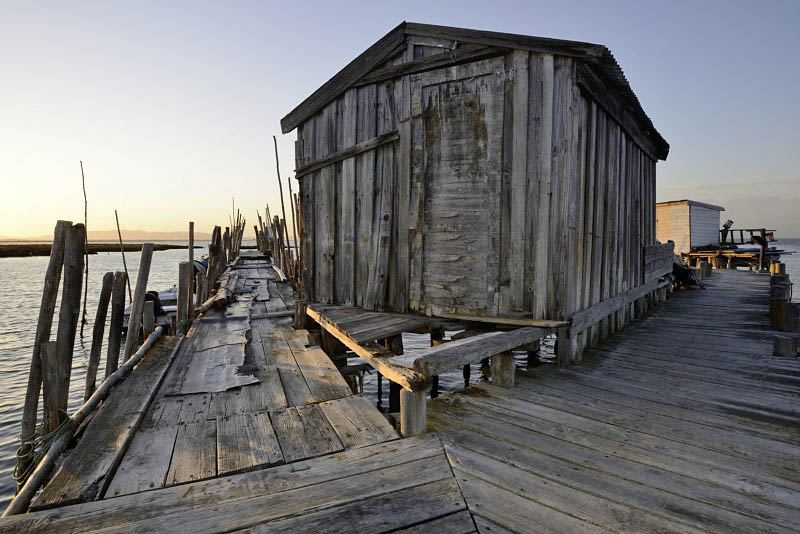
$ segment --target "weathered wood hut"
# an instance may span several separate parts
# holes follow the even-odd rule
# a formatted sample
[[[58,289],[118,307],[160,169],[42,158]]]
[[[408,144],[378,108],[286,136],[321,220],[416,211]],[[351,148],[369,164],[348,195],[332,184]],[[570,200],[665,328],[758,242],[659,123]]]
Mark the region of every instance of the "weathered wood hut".
[[[672,201],[662,202],[656,205],[657,239],[663,243],[673,241],[675,245],[675,253],[689,253],[693,248],[720,245],[720,218],[723,207],[691,200]]]
[[[655,206],[656,161],[667,157],[669,145],[654,128],[610,51],[602,45],[403,22],[361,54],[281,120],[284,134],[296,129],[296,175],[300,183],[302,231],[302,288],[305,301],[351,305],[396,312],[419,311],[429,315],[545,319],[575,319],[582,328],[604,318],[603,333],[610,331],[608,316],[620,312],[620,327],[627,319],[627,310],[655,289],[652,278],[653,252],[646,259],[645,248],[656,243]],[[578,330],[572,329],[572,353],[579,352]]]

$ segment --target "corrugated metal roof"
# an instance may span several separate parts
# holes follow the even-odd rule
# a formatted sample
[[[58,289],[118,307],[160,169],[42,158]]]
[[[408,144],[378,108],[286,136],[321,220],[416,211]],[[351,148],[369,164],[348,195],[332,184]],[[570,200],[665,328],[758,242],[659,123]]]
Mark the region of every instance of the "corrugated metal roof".
[[[281,120],[282,132],[288,133],[355,84],[369,72],[380,65],[390,55],[398,51],[398,44],[404,41],[406,35],[430,36],[466,44],[475,44],[512,49],[520,49],[575,57],[592,66],[608,87],[617,97],[623,107],[633,118],[639,127],[653,145],[660,159],[666,159],[670,146],[655,128],[651,120],[644,111],[639,100],[631,88],[625,75],[612,53],[604,45],[582,42],[452,27],[403,22],[352,61]]]

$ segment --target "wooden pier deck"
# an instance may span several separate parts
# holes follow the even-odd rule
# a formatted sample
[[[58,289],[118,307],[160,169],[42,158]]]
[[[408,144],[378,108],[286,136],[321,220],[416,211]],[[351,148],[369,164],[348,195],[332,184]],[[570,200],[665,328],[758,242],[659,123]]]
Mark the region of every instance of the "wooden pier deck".
[[[800,521],[800,360],[772,356],[772,332],[768,322],[769,277],[741,271],[714,271],[706,289],[680,293],[648,317],[602,343],[582,365],[517,374],[516,388],[499,388],[486,383],[430,402],[428,415],[443,442],[465,500],[478,525],[501,525],[512,532],[798,532]]]
[[[800,360],[772,357],[772,332],[768,323],[768,277],[735,271],[714,271],[706,289],[680,293],[650,315],[598,345],[579,366],[517,371],[515,388],[482,383],[428,402],[428,419],[434,432],[401,440],[366,399],[351,394],[328,358],[317,348],[305,348],[304,332],[291,330],[288,318],[274,317],[290,307],[291,294],[273,280],[272,270],[255,259],[238,264],[242,294],[237,303],[196,323],[195,343],[218,340],[214,347],[184,343],[177,352],[161,347],[161,357],[174,357],[149,407],[129,414],[143,413],[137,432],[111,432],[128,452],[109,461],[113,446],[90,451],[80,444],[35,503],[41,510],[0,520],[3,532],[406,532],[797,532],[800,527]],[[211,355],[230,336],[228,347],[244,346],[243,366],[254,365],[257,382],[222,391],[195,392],[197,388],[217,389],[231,380],[247,381],[247,372],[233,375],[215,372]],[[56,484],[82,454],[105,466],[107,477],[95,482],[96,495],[54,490]],[[227,348],[224,361],[235,361],[238,350]],[[242,344],[240,321],[250,320]],[[103,409],[92,422],[102,421]]]

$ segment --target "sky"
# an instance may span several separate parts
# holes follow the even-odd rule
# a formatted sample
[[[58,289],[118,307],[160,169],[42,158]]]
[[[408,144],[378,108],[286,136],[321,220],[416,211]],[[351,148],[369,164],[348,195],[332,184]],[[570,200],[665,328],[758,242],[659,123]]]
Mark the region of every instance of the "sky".
[[[51,235],[56,219],[84,220],[79,160],[84,162],[89,210],[89,229],[113,229],[116,208],[123,228],[156,231],[180,230],[193,220],[198,231],[210,232],[214,224],[226,224],[233,197],[252,228],[256,212],[267,204],[275,215],[280,208],[272,135],[277,137],[284,194],[288,196],[286,178],[293,175],[295,133],[280,135],[280,119],[353,58],[403,20],[602,43],[611,49],[653,123],[672,146],[667,161],[658,163],[658,201],[687,198],[722,205],[737,225],[777,228],[779,237],[800,237],[800,103],[794,94],[800,85],[800,2],[562,1],[480,2],[461,0],[456,10],[449,2],[349,2],[147,1],[19,2],[0,0],[0,177],[6,202],[0,210],[0,236]]]

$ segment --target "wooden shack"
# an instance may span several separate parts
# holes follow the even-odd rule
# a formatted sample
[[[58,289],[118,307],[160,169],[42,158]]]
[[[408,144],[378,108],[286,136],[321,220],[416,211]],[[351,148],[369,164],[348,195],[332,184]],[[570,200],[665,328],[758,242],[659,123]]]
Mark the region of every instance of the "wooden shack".
[[[684,200],[661,202],[656,205],[656,238],[663,243],[671,240],[675,245],[675,253],[688,253],[694,248],[720,245],[720,215],[724,208],[720,206],[684,199]]]
[[[656,244],[655,182],[657,161],[666,159],[670,147],[654,128],[610,51],[603,45],[403,22],[366,50],[281,120],[284,134],[296,129],[296,175],[300,183],[303,298],[308,302],[340,304],[396,312],[419,312],[438,317],[573,319],[582,328],[604,319],[603,335],[617,327],[608,317],[618,313],[620,328],[629,318],[634,303],[655,291],[655,281],[667,268],[666,253],[645,249]],[[578,330],[571,330],[573,353],[578,352]]]

